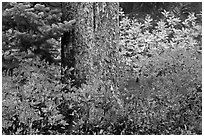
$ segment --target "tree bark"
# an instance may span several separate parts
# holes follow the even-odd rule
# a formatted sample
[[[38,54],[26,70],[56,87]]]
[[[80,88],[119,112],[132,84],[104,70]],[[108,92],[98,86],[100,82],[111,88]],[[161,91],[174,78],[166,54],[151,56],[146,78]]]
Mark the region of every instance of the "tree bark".
[[[73,77],[77,83],[79,85],[88,81],[92,80],[93,77],[97,77],[105,80],[110,79],[114,79],[116,72],[118,47],[117,46],[119,35],[119,3],[97,2],[92,3],[86,2],[82,2],[80,3],[67,3],[63,10],[65,10],[64,15],[64,20],[76,19],[76,24],[74,30],[65,34],[62,39],[62,55],[63,67],[67,66],[69,68],[73,67],[74,69]],[[66,78],[66,73],[64,73]]]
[[[76,54],[76,46],[74,40],[75,40],[75,36],[74,29],[73,29],[69,31],[64,33],[61,39],[61,65],[62,71],[61,69],[62,77],[62,83],[67,83],[71,80],[75,79],[74,72],[72,71],[70,71],[70,69],[75,67],[76,62],[75,58]],[[75,19],[75,15],[77,11],[76,10],[76,3],[72,3],[71,2],[67,3],[61,3],[62,15],[62,19],[61,17],[62,22],[67,21],[69,21]]]

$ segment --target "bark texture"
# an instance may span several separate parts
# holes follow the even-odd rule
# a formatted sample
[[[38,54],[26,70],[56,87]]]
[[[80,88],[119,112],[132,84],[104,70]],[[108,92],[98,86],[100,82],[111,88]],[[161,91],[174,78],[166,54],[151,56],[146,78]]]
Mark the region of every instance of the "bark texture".
[[[76,19],[76,24],[73,30],[69,32],[65,33],[62,39],[62,52],[63,68],[67,67],[68,69],[72,67],[75,69],[72,71],[71,78],[76,80],[79,86],[81,83],[85,83],[91,80],[93,76],[97,76],[105,79],[109,79],[114,78],[113,74],[115,74],[117,59],[117,52],[118,48],[117,46],[119,35],[119,3],[97,2],[81,2],[79,3],[66,3],[63,8],[64,12],[63,20],[67,20],[68,21],[72,19]],[[70,77],[70,74],[64,73],[66,78]]]

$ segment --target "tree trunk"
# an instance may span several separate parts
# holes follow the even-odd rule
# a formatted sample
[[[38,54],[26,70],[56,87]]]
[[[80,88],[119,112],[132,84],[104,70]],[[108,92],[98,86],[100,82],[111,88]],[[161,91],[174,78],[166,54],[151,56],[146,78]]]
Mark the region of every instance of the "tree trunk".
[[[70,71],[71,68],[75,68],[76,60],[75,61],[76,51],[76,45],[74,39],[75,41],[75,36],[74,29],[73,29],[68,32],[65,32],[63,35],[61,39],[61,65],[62,71],[61,69],[62,77],[62,83],[69,83],[70,80],[75,80],[74,71]],[[76,3],[72,3],[71,2],[67,3],[61,3],[62,15],[62,19],[61,17],[62,22],[67,21],[69,21],[75,19],[76,9]]]
[[[76,80],[75,84],[79,85],[88,81],[92,80],[93,77],[97,77],[106,80],[114,80],[116,72],[118,47],[117,46],[119,35],[119,4],[117,3],[100,2],[92,3],[83,2],[81,3],[66,3],[63,9],[65,14],[63,19],[68,21],[72,19],[76,19],[76,24],[74,30],[70,32],[65,33],[62,39],[62,59],[63,63],[62,67],[64,68],[66,65],[69,68],[73,67],[74,69],[73,74],[71,78]],[[64,73],[66,78],[71,76],[65,73]]]
[[[116,77],[117,71],[116,73],[118,60],[118,52],[119,26],[119,4],[117,3],[111,3],[105,2],[107,3],[95,3],[95,13],[94,11],[95,17],[95,26],[94,30],[95,38],[95,45],[94,49],[93,62],[94,64],[98,64],[96,70],[103,80],[114,80]]]

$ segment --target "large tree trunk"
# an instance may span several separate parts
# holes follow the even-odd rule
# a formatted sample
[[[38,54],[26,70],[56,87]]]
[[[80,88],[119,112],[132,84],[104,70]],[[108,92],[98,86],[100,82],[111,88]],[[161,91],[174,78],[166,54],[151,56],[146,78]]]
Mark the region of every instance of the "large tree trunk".
[[[94,48],[95,52],[93,56],[93,63],[95,64],[99,63],[99,65],[95,65],[99,68],[95,70],[97,70],[102,79],[107,80],[114,80],[116,77],[117,72],[116,71],[118,64],[117,66],[118,60],[117,62],[118,56],[118,48],[119,28],[119,4],[117,3],[110,3],[106,2],[108,3],[95,3],[95,13],[94,11],[95,17],[95,23],[94,21],[95,26],[94,30],[95,38],[95,46]]]
[[[117,43],[119,36],[119,3],[106,3],[102,2],[98,3],[89,3],[84,2],[80,3],[67,3],[64,9],[65,10],[64,14],[64,20],[76,19],[76,24],[74,30],[70,32],[64,34],[64,36],[62,39],[62,53],[63,67],[68,66],[68,68],[74,67],[73,76],[78,86],[79,85],[88,81],[92,80],[93,77],[101,78],[105,80],[109,79],[112,80],[115,78],[114,74],[116,74],[117,56],[118,51]],[[66,73],[64,73],[66,78]]]

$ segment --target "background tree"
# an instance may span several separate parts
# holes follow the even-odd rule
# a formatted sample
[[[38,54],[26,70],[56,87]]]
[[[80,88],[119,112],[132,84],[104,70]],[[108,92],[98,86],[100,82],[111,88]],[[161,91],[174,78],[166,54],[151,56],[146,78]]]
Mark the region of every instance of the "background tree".
[[[39,56],[43,61],[44,59],[50,63],[55,63],[60,61],[55,59],[60,57],[59,51],[60,47],[60,39],[63,32],[69,31],[71,27],[73,22],[71,24],[67,22],[61,22],[61,8],[59,3],[52,3],[52,5],[49,3],[8,3],[10,4],[4,3],[3,6],[3,18],[2,22],[3,38],[3,53],[9,51],[15,53],[21,54],[22,52],[26,52],[26,54],[30,53],[30,52],[34,54]]]

